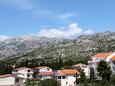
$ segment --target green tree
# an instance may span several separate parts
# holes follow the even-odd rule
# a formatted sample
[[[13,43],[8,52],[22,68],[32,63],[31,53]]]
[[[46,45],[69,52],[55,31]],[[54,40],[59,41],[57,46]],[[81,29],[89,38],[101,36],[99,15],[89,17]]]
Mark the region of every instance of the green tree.
[[[112,74],[111,81],[114,86],[115,86],[115,73],[113,76]]]
[[[111,74],[112,72],[109,65],[106,61],[102,60],[103,61],[100,61],[97,67],[98,74],[102,79],[104,81],[110,81],[111,77]]]
[[[61,86],[59,81],[55,80],[57,79],[52,78],[52,79],[41,80],[39,84],[39,86]]]
[[[90,71],[90,80],[93,81],[95,80],[94,70],[91,66]]]
[[[80,77],[78,79],[79,83],[85,83],[86,81],[86,77],[84,72],[85,71],[81,69],[80,72]]]
[[[39,86],[39,81],[37,80],[30,80],[32,81],[28,81],[26,84],[26,86]]]

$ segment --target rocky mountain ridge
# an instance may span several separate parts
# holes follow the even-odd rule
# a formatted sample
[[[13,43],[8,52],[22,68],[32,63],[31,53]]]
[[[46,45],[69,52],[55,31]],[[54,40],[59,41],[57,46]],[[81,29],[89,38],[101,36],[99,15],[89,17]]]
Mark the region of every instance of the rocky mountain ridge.
[[[91,56],[97,53],[104,52],[111,52],[115,51],[115,32],[104,32],[102,33],[96,33],[92,35],[82,35],[78,37],[75,39],[59,39],[55,38],[37,37],[28,36],[24,37],[18,37],[10,38],[6,40],[0,42],[0,59],[3,60],[8,60],[10,59],[15,62],[21,62],[27,60],[41,59],[40,60],[40,61],[48,63],[49,62],[59,60],[59,58],[62,58],[63,62],[69,61],[69,60],[77,62],[77,61],[82,60],[90,59]]]

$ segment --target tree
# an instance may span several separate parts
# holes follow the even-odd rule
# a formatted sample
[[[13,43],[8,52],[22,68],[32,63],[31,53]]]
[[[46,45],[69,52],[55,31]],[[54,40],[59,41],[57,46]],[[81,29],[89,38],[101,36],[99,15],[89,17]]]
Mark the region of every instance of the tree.
[[[58,81],[54,78],[51,79],[41,80],[39,84],[39,86],[61,86],[59,81]]]
[[[112,74],[111,81],[114,86],[115,84],[115,73],[113,76]]]
[[[80,72],[80,78],[78,78],[79,83],[83,83],[86,82],[86,77],[84,72],[85,71],[81,69]]]
[[[32,81],[28,81],[25,86],[39,86],[39,81],[37,80],[30,80]]]
[[[97,67],[98,74],[102,79],[103,81],[107,81],[105,80],[110,81],[112,72],[110,68],[110,67],[106,61],[102,60],[103,61],[100,61]]]
[[[93,81],[95,80],[94,70],[91,66],[90,71],[90,80]]]

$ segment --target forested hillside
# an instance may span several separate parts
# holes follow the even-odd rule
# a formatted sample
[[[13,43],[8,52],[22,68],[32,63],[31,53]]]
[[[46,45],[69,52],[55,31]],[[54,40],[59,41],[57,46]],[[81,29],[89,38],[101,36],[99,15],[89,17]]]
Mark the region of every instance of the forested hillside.
[[[31,67],[35,67],[41,65],[46,65],[51,67],[54,69],[58,69],[60,68],[69,66],[80,62],[88,64],[87,63],[87,62],[90,58],[93,55],[97,53],[104,52],[111,52],[115,51],[115,32],[106,32],[102,33],[98,33],[91,35],[82,35],[74,39],[62,39],[54,38],[38,37],[26,36],[20,37],[16,37],[10,38],[4,41],[1,41],[0,44],[0,58],[1,60],[0,65],[0,69],[5,70],[3,67],[7,70],[8,66],[9,68],[13,65],[16,65],[16,67],[25,66]]]

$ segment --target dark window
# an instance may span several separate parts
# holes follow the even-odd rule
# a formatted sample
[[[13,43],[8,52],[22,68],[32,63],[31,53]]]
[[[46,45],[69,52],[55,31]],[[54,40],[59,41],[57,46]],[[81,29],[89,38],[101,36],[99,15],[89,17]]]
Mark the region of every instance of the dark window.
[[[39,76],[39,78],[42,78],[42,76]]]
[[[50,70],[48,67],[47,70]]]
[[[19,82],[19,78],[17,78],[16,77],[15,82]]]
[[[68,84],[67,81],[66,84]]]
[[[73,76],[76,77],[76,75]]]
[[[27,76],[28,77],[30,77],[29,73]]]
[[[58,76],[58,79],[61,79],[61,76]]]
[[[62,75],[62,79],[65,79],[67,77],[63,76]]]
[[[27,71],[30,72],[30,70]]]

